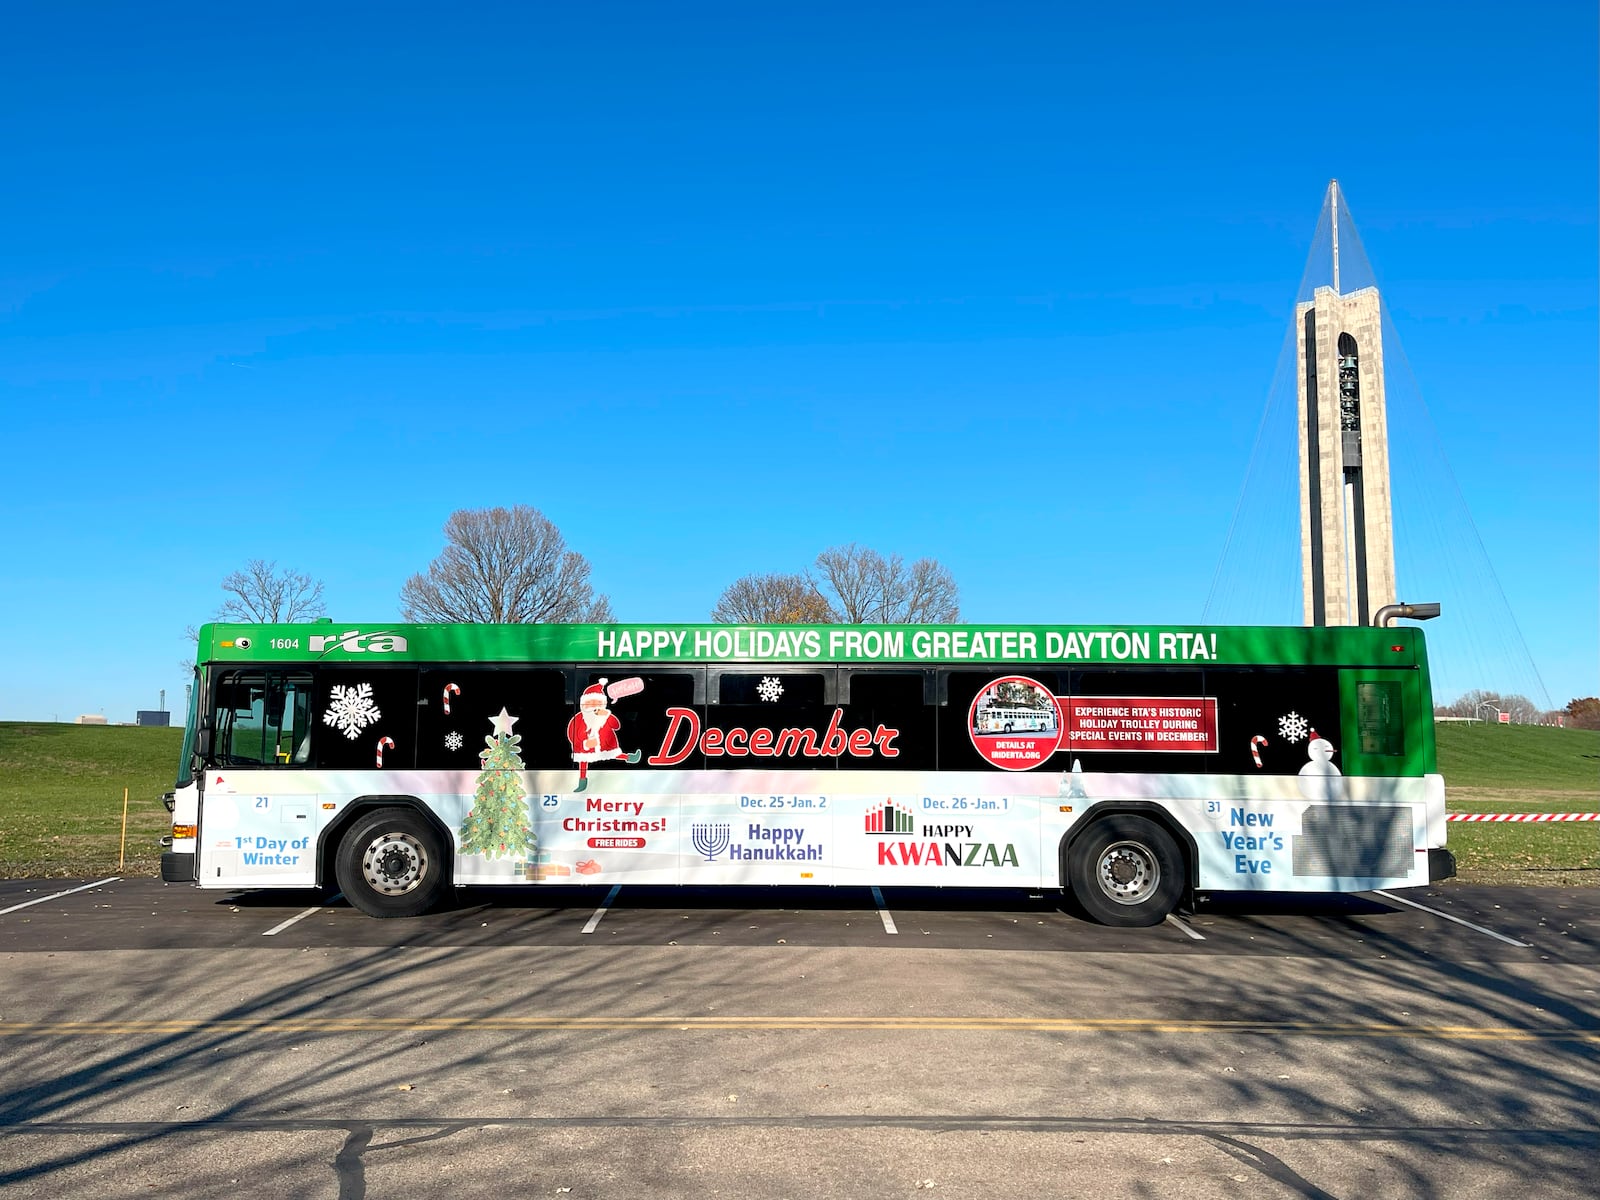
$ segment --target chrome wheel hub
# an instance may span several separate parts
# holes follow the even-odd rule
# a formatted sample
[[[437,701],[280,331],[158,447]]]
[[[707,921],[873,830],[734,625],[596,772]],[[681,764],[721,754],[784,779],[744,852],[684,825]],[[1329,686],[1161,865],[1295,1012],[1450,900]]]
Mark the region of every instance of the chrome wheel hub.
[[[362,858],[362,870],[365,881],[377,892],[392,896],[405,894],[418,887],[427,874],[429,866],[424,847],[416,838],[404,833],[388,833],[375,838],[367,847]]]
[[[1148,847],[1138,842],[1120,841],[1109,846],[1100,854],[1095,875],[1102,891],[1118,903],[1131,905],[1143,902],[1156,891],[1160,883],[1160,865]]]

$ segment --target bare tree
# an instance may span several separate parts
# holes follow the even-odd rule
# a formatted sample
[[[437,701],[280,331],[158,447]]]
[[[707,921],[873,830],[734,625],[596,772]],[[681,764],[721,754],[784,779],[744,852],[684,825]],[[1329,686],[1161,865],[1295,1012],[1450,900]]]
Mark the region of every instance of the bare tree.
[[[1504,698],[1503,708],[1510,713],[1512,722],[1519,724],[1530,724],[1537,723],[1542,714],[1538,706],[1526,696],[1519,694],[1512,694]]]
[[[225,577],[220,587],[229,595],[214,617],[218,621],[248,623],[275,623],[305,620],[325,615],[323,599],[323,583],[298,572],[277,569],[276,563],[257,559],[250,561],[243,570],[236,570]]]
[[[711,620],[721,623],[748,624],[825,624],[835,622],[836,618],[830,606],[807,574],[749,574],[735,581],[720,596],[711,614]]]
[[[557,527],[535,508],[518,504],[510,508],[464,509],[453,512],[444,525],[447,546],[422,574],[411,576],[401,588],[401,614],[405,620],[479,623],[610,622],[615,621],[607,596],[595,594],[589,580],[591,566],[581,554],[568,549]]]
[[[822,551],[814,564],[821,577],[823,594],[833,593],[832,607],[840,621],[847,623],[942,623],[959,621],[959,590],[950,571],[932,558],[921,558],[907,566],[897,553],[886,558],[877,551],[851,544]]]
[[[276,563],[256,559],[250,561],[243,570],[233,571],[222,580],[221,587],[229,595],[212,619],[218,622],[251,623],[277,623],[307,620],[326,615],[323,600],[323,583],[299,572],[277,569]],[[189,643],[198,643],[198,626],[186,625],[184,636]],[[180,660],[180,671],[185,678],[192,674],[195,665],[192,659]]]
[[[1507,713],[1511,722],[1519,724],[1537,723],[1542,715],[1537,706],[1525,696],[1519,694],[1503,695],[1495,690],[1474,689],[1467,692],[1450,704],[1435,707],[1435,715],[1470,718],[1483,716],[1481,709],[1487,706],[1499,712]]]

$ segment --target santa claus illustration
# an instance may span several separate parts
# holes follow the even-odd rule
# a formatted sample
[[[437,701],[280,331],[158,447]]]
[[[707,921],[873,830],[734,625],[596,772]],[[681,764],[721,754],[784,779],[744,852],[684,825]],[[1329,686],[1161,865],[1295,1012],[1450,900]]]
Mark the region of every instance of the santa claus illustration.
[[[621,760],[631,764],[640,761],[641,751],[623,752],[618,743],[619,719],[609,710],[606,689],[607,679],[602,679],[586,688],[580,697],[580,712],[569,721],[567,734],[572,750],[572,758],[579,766],[579,780],[575,793],[582,793],[588,787],[587,772],[590,763],[612,760]],[[641,681],[620,681],[613,694],[629,694],[642,688],[634,687],[624,692],[624,685]]]

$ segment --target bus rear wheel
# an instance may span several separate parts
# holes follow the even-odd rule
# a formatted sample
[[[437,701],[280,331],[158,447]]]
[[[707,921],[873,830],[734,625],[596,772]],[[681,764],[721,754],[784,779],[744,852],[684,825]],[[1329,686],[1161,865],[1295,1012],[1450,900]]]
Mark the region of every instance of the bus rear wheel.
[[[402,808],[381,809],[358,818],[341,839],[335,863],[335,876],[343,893],[354,907],[369,915],[380,918],[417,916],[434,907],[445,884],[444,852],[438,834],[421,815]]]
[[[1177,906],[1185,887],[1185,864],[1176,842],[1164,828],[1147,818],[1133,815],[1116,815],[1096,821],[1072,844],[1068,872],[1073,893],[1088,915],[1101,924],[1125,928],[1153,926],[1162,922]]]

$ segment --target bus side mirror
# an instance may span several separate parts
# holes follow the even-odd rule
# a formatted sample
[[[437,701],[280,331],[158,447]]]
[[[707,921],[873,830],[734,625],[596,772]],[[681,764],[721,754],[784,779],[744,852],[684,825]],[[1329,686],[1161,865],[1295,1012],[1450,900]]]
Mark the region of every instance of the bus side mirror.
[[[212,745],[212,731],[210,718],[206,717],[201,720],[197,728],[194,746],[194,755],[202,761],[208,761],[211,755]]]

